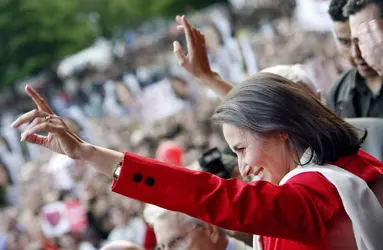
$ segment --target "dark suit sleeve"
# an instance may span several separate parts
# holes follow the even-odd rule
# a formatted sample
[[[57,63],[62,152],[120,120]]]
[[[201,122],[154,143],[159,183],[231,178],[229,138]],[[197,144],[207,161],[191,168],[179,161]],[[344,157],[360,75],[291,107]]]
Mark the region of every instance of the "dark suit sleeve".
[[[343,81],[345,76],[343,75],[342,75],[325,94],[325,103],[327,107],[331,110],[335,112],[337,112],[337,108],[336,106],[339,90]]]
[[[352,71],[352,69],[343,73],[335,82],[332,86],[325,94],[325,103],[327,107],[331,110],[335,112],[337,112],[337,104],[341,88],[347,82],[348,78],[348,77]]]
[[[325,104],[330,110],[335,111],[336,111],[336,105],[335,107],[336,99],[336,94],[335,96],[336,90],[334,85],[325,95]]]
[[[226,180],[205,172],[195,171],[173,166],[126,152],[119,180],[114,180],[112,187],[113,191],[122,195],[171,210],[181,212],[226,229],[259,235],[296,240],[303,242],[317,240],[323,237],[327,231],[327,221],[343,206],[334,186],[318,173],[304,173],[293,178],[284,185],[277,186],[265,181],[259,181],[251,183],[246,183],[237,179]],[[295,184],[294,180],[303,180]]]

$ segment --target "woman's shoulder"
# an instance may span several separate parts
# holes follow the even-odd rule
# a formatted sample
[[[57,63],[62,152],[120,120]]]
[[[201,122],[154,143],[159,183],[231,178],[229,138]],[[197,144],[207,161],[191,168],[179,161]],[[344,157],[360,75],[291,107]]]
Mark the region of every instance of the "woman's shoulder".
[[[338,167],[351,173],[364,180],[370,187],[374,184],[382,177],[383,173],[383,163],[378,160],[369,154],[363,151],[364,150],[360,150],[356,153],[351,155],[340,157],[337,161],[333,162],[329,162],[329,166],[333,166]],[[311,187],[319,191],[318,189],[332,189],[334,188],[331,182],[328,181],[320,171],[303,171],[298,172],[286,181],[286,183],[293,183],[303,185],[307,187]],[[311,167],[319,169],[326,167],[324,166],[316,165]]]
[[[362,179],[369,184],[369,186],[373,185],[376,181],[380,179],[383,173],[383,163],[374,157],[363,150],[359,150],[357,153],[347,156],[340,157],[337,161],[329,163],[346,170],[357,176]]]
[[[280,188],[291,186],[289,187],[299,187],[300,191],[300,195],[309,201],[312,201],[315,205],[315,209],[318,209],[322,217],[326,221],[331,220],[336,215],[340,213],[343,209],[342,201],[340,197],[337,189],[335,185],[328,180],[324,175],[319,172],[312,171],[302,172],[293,176],[286,181]]]

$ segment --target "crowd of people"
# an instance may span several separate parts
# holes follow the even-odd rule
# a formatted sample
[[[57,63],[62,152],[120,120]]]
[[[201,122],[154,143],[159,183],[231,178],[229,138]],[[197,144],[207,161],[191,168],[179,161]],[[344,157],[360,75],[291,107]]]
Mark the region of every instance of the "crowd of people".
[[[27,102],[22,110],[7,110],[3,113],[0,143],[0,203],[1,209],[0,250],[64,250],[223,249],[379,249],[379,231],[383,227],[381,205],[373,199],[374,193],[381,203],[376,187],[383,172],[383,94],[380,55],[383,38],[383,6],[379,1],[331,0],[328,11],[333,23],[333,33],[299,31],[300,27],[292,16],[284,16],[257,27],[257,33],[241,28],[234,37],[230,19],[219,11],[200,22],[177,16],[175,24],[185,39],[168,45],[168,51],[143,55],[127,65],[117,65],[103,72],[90,68],[65,80],[61,87],[39,89],[45,101],[29,86],[25,90],[34,103]],[[359,208],[348,204],[361,203],[358,196],[350,203],[348,192],[336,181],[345,181],[339,175],[360,177],[352,190],[366,194],[364,208],[370,218],[360,216]],[[296,162],[313,169],[322,174],[302,173]],[[344,172],[320,172],[319,167],[332,170],[335,165]]]

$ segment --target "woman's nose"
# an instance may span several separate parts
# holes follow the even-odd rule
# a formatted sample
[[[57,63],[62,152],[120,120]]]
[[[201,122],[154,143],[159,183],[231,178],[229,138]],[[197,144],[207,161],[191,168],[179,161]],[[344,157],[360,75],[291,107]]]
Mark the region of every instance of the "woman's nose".
[[[246,173],[245,174],[246,169],[246,165],[247,165],[243,159],[241,158],[243,157],[238,157],[238,165],[239,171],[242,177],[244,177]]]

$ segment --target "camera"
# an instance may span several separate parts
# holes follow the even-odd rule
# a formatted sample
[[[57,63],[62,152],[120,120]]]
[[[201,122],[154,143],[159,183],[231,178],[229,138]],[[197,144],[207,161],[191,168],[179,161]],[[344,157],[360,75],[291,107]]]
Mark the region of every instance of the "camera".
[[[198,161],[203,171],[216,175],[224,179],[232,178],[232,174],[233,170],[237,165],[237,158],[231,154],[226,153],[222,152],[216,147],[215,147],[206,151],[199,157]]]

